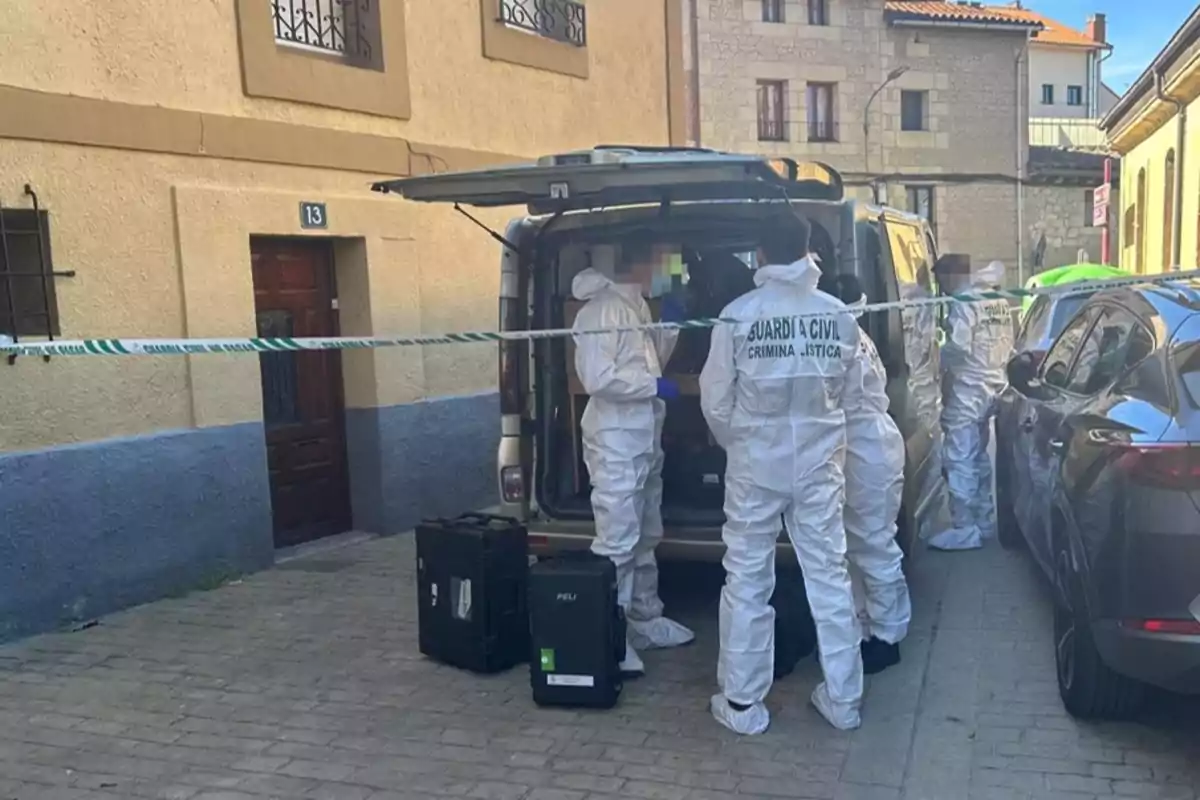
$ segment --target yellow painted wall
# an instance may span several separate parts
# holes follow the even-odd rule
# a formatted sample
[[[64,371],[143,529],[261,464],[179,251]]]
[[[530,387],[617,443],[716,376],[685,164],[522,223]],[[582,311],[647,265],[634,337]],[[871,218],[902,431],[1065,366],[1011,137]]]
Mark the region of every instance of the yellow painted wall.
[[[652,0],[606,0],[588,5],[587,36],[592,69],[586,80],[482,58],[480,0],[408,0],[406,7],[407,60],[412,102],[412,120],[402,121],[243,95],[235,0],[175,2],[168,0],[4,0],[0,5],[0,30],[5,33],[0,55],[0,84],[58,93],[395,136],[493,152],[531,155],[599,143],[666,143],[667,120],[665,19],[663,3]],[[260,0],[265,12],[270,0]]]
[[[52,211],[52,244],[56,268],[77,270],[77,277],[57,280],[63,337],[254,336],[253,292],[249,262],[249,234],[301,235],[297,205],[302,198],[328,203],[331,236],[346,237],[335,253],[345,335],[495,328],[500,256],[492,239],[446,207],[418,205],[368,192],[363,175],[37,143],[0,141],[0,203],[21,206],[17,185],[28,176],[34,182],[43,205]],[[249,421],[262,416],[257,358],[232,356],[37,359],[21,357],[14,366],[0,366],[0,450],[18,450],[166,429]],[[495,381],[495,347],[483,344],[345,353],[348,407],[384,406],[435,397],[491,390]],[[502,226],[510,211],[482,212],[481,219]],[[353,256],[355,246],[366,248],[366,259]]]
[[[307,200],[327,203],[339,285],[342,331],[345,335],[495,329],[500,256],[495,241],[448,207],[417,205],[368,191],[373,174],[6,138],[0,118],[0,206],[28,207],[20,189],[29,181],[50,213],[54,268],[77,270],[77,277],[56,280],[63,338],[254,335],[249,235],[300,235],[298,203]],[[609,0],[588,7],[589,76],[582,79],[483,58],[479,0],[408,0],[407,37],[412,119],[402,120],[243,96],[234,0],[169,4],[158,0],[8,0],[0,4],[0,84],[49,93],[397,137],[432,145],[528,157],[609,142],[666,144],[670,138],[664,5],[640,0]],[[15,366],[0,365],[0,452],[262,418],[258,364],[254,356],[19,359]],[[347,406],[383,406],[495,389],[495,346],[482,344],[344,353]],[[477,217],[499,229],[523,208],[478,213]]]
[[[1178,118],[1173,116],[1140,143],[1121,156],[1121,237],[1120,266],[1131,271],[1137,268],[1137,241],[1125,235],[1126,213],[1135,213],[1138,196],[1138,175],[1144,169],[1146,174],[1145,243],[1145,257],[1142,272],[1146,274],[1162,273],[1164,264],[1170,261],[1170,240],[1164,241],[1166,202],[1165,188],[1167,154],[1177,147]],[[1188,111],[1187,137],[1183,159],[1183,171],[1181,267],[1186,270],[1200,265],[1200,146],[1200,99],[1191,102]]]

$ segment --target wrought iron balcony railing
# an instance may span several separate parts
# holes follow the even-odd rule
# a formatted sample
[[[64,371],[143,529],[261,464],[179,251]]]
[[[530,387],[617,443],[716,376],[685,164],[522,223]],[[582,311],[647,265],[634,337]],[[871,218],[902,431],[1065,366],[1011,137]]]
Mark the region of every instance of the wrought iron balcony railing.
[[[583,4],[569,0],[499,0],[500,21],[507,25],[582,48],[587,45],[586,26],[586,10]]]
[[[375,57],[371,27],[378,11],[374,7],[380,0],[270,0],[276,41],[282,44],[324,53],[340,55],[356,61],[372,62]]]

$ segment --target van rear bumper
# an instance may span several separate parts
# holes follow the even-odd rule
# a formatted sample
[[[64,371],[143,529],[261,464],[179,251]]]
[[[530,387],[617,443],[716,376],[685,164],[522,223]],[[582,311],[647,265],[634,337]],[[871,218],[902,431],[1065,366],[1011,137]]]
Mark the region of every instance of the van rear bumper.
[[[679,529],[666,526],[663,539],[656,552],[659,561],[698,562],[720,563],[724,555],[725,549],[718,529]],[[557,552],[588,549],[595,535],[594,523],[556,520],[533,520],[528,522],[530,554],[538,556],[550,556]],[[777,548],[777,559],[788,564],[796,564],[795,551],[782,533]]]

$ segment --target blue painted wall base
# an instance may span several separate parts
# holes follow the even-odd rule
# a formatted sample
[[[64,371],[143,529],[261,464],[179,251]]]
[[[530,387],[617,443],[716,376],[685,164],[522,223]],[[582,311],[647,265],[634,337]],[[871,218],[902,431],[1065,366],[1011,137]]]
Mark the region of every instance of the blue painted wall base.
[[[0,641],[64,627],[134,605],[217,584],[230,577],[266,568],[273,562],[272,514],[263,424],[255,423],[119,439],[0,456]],[[387,535],[411,530],[422,517],[455,515],[496,503],[495,457],[499,438],[499,395],[491,393],[384,408],[347,411],[347,440],[354,528]]]
[[[499,397],[495,392],[374,409],[348,409],[347,414],[347,433],[353,515],[356,528],[373,533],[392,534],[411,530],[422,518],[455,515],[493,505],[498,501],[495,466],[499,435]]]
[[[272,523],[263,427],[256,423],[224,427],[170,432],[0,456],[0,641],[61,627],[269,566],[273,558]]]

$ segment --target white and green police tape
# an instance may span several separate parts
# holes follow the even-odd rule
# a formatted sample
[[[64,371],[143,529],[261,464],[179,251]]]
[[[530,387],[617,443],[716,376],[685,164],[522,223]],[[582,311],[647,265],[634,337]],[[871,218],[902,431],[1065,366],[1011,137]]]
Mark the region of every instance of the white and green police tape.
[[[535,340],[626,331],[707,328],[722,324],[741,324],[756,321],[722,318],[708,318],[691,320],[583,330],[555,329],[492,332],[486,331],[393,336],[348,337],[144,339],[95,339],[0,343],[0,356],[109,356],[221,354],[316,350],[338,350]],[[1030,297],[1094,292],[1117,287],[1173,282],[1200,277],[1200,269],[1159,275],[1097,280],[1028,289],[1021,288],[966,292],[949,295],[853,306],[851,310],[856,316],[873,312],[995,300],[1019,300]],[[833,316],[843,311],[825,311],[795,315],[791,318]]]

